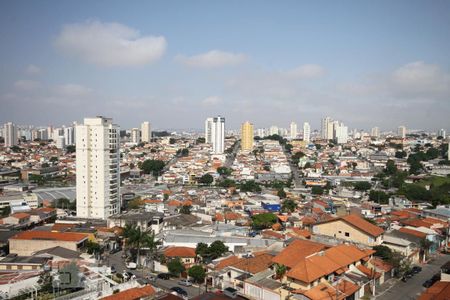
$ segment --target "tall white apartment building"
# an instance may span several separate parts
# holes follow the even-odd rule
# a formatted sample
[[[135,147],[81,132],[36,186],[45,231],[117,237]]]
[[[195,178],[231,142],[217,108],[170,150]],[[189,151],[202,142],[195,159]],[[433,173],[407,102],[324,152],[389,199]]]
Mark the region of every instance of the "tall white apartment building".
[[[212,138],[213,122],[213,118],[210,117],[205,120],[205,143],[212,143]]]
[[[380,134],[379,131],[379,127],[373,127],[371,130],[371,136],[377,138],[379,138]]]
[[[211,140],[213,147],[213,153],[216,154],[222,154],[224,153],[224,149],[225,127],[225,118],[220,116],[216,117],[214,117],[212,121],[211,134]]]
[[[73,127],[68,127],[64,128],[64,133],[65,145],[74,145],[75,143],[75,128]]]
[[[141,138],[142,142],[151,142],[152,134],[151,128],[151,124],[147,121],[146,121],[141,124]]]
[[[348,139],[348,127],[343,124],[336,121],[334,123],[334,140],[339,144],[343,144],[347,143]]]
[[[265,132],[267,131],[263,128],[258,128],[257,131],[257,136],[259,136],[261,138],[265,137]]]
[[[446,130],[444,129],[440,129],[438,132],[438,136],[442,136],[444,140],[446,137]]]
[[[406,136],[406,127],[404,126],[399,126],[398,129],[398,136],[402,138],[405,138]]]
[[[329,117],[326,117],[322,119],[321,126],[321,136],[324,140],[325,139],[329,140],[334,138],[334,124],[333,120]]]
[[[270,135],[276,135],[274,134],[278,135],[279,133],[279,128],[276,126],[274,125],[270,127],[269,132]]]
[[[303,127],[303,139],[304,141],[309,143],[310,142],[311,132],[310,124],[308,122],[304,122]]]
[[[76,182],[77,204],[77,216],[83,218],[107,219],[109,216],[120,213],[120,142],[120,127],[112,123],[112,119],[99,116],[94,118],[84,118],[84,124],[76,125]]]
[[[17,145],[18,141],[17,133],[17,129],[16,125],[11,122],[7,122],[9,123],[4,124],[4,130],[3,134],[4,134],[5,147],[11,147]]]
[[[131,142],[137,144],[141,142],[141,133],[139,129],[137,128],[132,128],[131,131]]]
[[[290,138],[293,139],[297,138],[297,124],[295,122],[291,122],[290,127]]]

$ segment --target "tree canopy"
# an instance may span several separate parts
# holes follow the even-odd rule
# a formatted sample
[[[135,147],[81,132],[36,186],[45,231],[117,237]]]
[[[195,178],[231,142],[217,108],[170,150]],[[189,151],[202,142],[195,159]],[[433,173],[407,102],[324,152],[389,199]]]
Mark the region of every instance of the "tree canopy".
[[[261,213],[263,214],[258,214],[251,217],[252,219],[252,227],[257,230],[259,230],[269,228],[274,224],[276,223],[278,219],[276,215],[272,213]]]
[[[212,175],[208,174],[204,174],[204,175],[200,177],[199,182],[199,183],[207,185],[211,185],[213,183],[214,179]]]
[[[167,265],[168,269],[171,274],[178,276],[183,272],[185,271],[185,268],[180,259],[181,258],[176,258],[171,260],[167,263]]]
[[[204,282],[206,275],[205,269],[200,265],[193,265],[188,271],[188,275],[192,278],[195,283],[199,283],[200,284]]]
[[[165,165],[165,163],[161,160],[148,159],[143,162],[140,167],[144,172],[146,174],[153,174],[154,176],[158,176],[163,169]]]

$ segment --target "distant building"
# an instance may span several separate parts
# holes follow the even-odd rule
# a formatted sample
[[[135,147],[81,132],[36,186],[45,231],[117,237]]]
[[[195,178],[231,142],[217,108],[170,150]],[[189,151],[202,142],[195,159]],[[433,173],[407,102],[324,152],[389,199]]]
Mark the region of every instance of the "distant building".
[[[151,128],[151,124],[147,121],[146,121],[141,124],[141,138],[142,142],[151,142],[152,134]]]
[[[348,139],[348,127],[343,124],[344,123],[338,123],[340,122],[337,121],[333,122],[333,138],[337,144],[343,144],[347,143]]]
[[[141,133],[139,129],[137,128],[132,128],[131,131],[131,142],[137,144],[139,144],[141,141]]]
[[[225,118],[220,116],[212,118],[211,135],[211,140],[213,147],[213,153],[216,154],[222,154],[224,153],[224,149],[225,127]]]
[[[75,143],[75,128],[73,127],[68,127],[64,128],[64,133],[65,145],[74,145]]]
[[[310,142],[311,130],[310,124],[308,122],[304,122],[303,127],[303,141],[304,141],[308,143]]]
[[[205,143],[212,143],[212,134],[213,118],[210,117],[205,120]]]
[[[56,139],[56,147],[59,149],[64,149],[66,146],[65,141],[65,137],[63,136],[58,136]]]
[[[17,145],[18,140],[17,133],[17,129],[16,125],[11,122],[9,122],[4,125],[4,135],[5,147],[11,147]]]
[[[377,138],[379,138],[380,134],[379,131],[379,127],[373,127],[371,130],[371,136]]]
[[[444,129],[440,129],[438,133],[438,136],[442,136],[444,140],[446,137],[446,130]]]
[[[295,122],[291,122],[290,127],[290,137],[291,139],[295,139],[297,136],[297,124]]]
[[[83,218],[107,219],[109,216],[120,213],[120,151],[119,135],[120,127],[112,123],[112,118],[97,117],[95,118],[84,118],[84,124],[76,126],[76,182],[77,204],[77,216]]]
[[[265,132],[267,131],[263,128],[259,128],[258,130],[257,128],[257,136],[261,137],[261,138],[265,137]]]
[[[253,148],[254,137],[253,128],[253,124],[247,121],[241,125],[241,150],[244,151],[251,151]]]
[[[333,139],[333,122],[331,118],[330,117],[326,117],[322,119],[321,124],[321,135],[322,139],[326,139],[328,140]]]
[[[278,135],[279,133],[279,128],[276,126],[272,126],[271,125],[269,134],[272,135]]]
[[[399,126],[398,129],[398,134],[397,132],[398,137],[399,137],[404,139],[406,136],[406,127],[404,126]]]

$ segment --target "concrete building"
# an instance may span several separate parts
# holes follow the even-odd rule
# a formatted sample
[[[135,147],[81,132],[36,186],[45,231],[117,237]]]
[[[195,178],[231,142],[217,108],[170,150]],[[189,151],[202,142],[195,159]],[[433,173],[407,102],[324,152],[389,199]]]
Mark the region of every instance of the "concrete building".
[[[261,138],[265,137],[265,132],[266,132],[264,128],[260,128],[258,129],[257,130],[257,136],[261,137]]]
[[[58,136],[55,141],[56,141],[56,147],[59,149],[64,149],[66,146],[65,141],[65,137],[63,136]]]
[[[205,143],[212,143],[212,134],[213,118],[207,118],[205,121]]]
[[[303,127],[303,140],[308,143],[310,142],[311,132],[311,128],[309,123],[308,122],[304,122]]]
[[[297,124],[295,122],[291,122],[290,127],[290,137],[291,139],[295,139],[296,138],[298,133],[297,132]]]
[[[331,118],[330,117],[326,117],[322,119],[321,124],[321,135],[322,139],[326,139],[328,140],[333,139],[333,122]]]
[[[371,136],[377,138],[381,137],[380,136],[379,129],[379,127],[373,127],[371,130]]]
[[[444,140],[446,137],[446,130],[444,129],[440,129],[438,132],[438,136],[442,136]]]
[[[131,131],[131,142],[137,144],[141,142],[141,133],[139,129],[137,128],[132,128]]]
[[[144,142],[151,142],[152,134],[151,128],[151,124],[147,121],[146,121],[141,124],[141,141]]]
[[[254,129],[253,124],[247,121],[241,125],[241,150],[244,151],[250,151],[253,149],[254,135]]]
[[[120,127],[112,123],[112,119],[101,117],[93,118],[84,118],[84,124],[76,126],[76,171],[77,217],[87,218],[106,219],[110,216],[120,212],[120,154],[119,150],[120,146],[119,139]]]
[[[11,147],[17,145],[18,140],[17,133],[17,129],[16,125],[11,122],[9,122],[4,125],[4,133],[5,147]]]
[[[398,131],[397,135],[401,138],[405,138],[406,136],[406,127],[404,126],[400,126],[398,127]]]
[[[337,144],[343,144],[347,143],[348,139],[348,127],[344,125],[344,124],[337,121],[333,122],[333,138]]]
[[[271,126],[270,129],[269,133],[271,134],[269,135],[276,135],[274,134],[278,135],[279,133],[279,128],[276,126]]]
[[[216,154],[222,154],[224,153],[224,149],[225,127],[225,118],[220,116],[212,118],[211,135],[211,140],[213,147],[213,153]]]
[[[75,128],[73,127],[68,127],[64,128],[64,133],[65,145],[74,145],[75,143]]]

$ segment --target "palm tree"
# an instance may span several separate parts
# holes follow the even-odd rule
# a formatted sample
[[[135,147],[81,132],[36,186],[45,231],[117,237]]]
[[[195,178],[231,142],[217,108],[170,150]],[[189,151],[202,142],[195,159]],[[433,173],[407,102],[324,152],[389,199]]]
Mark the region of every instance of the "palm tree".
[[[427,239],[425,238],[420,241],[420,247],[421,251],[423,254],[423,261],[426,261],[427,257],[428,257],[429,251],[433,243]]]
[[[153,231],[150,235],[149,233],[146,238],[143,242],[143,246],[149,249],[147,254],[148,254],[147,258],[151,258],[154,259],[158,245],[162,244],[161,243],[160,241],[155,240],[155,235]]]
[[[275,269],[276,275],[278,279],[282,280],[283,277],[287,270],[287,267],[285,265],[281,264],[275,264]]]
[[[141,228],[135,224],[129,225],[127,224],[124,229],[124,235],[126,243],[126,245],[132,248],[137,250],[137,254],[136,263],[139,267],[140,263],[139,259],[140,257],[140,250],[141,246],[145,244],[150,242],[150,240],[154,240],[154,236],[153,234],[151,239],[149,232],[143,231],[141,231]]]

